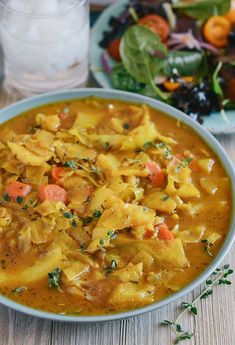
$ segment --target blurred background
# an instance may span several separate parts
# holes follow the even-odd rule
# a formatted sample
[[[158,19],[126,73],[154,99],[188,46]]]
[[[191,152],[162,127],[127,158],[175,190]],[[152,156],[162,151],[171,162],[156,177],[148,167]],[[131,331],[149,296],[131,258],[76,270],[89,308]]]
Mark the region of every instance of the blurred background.
[[[34,0],[0,0],[1,37],[0,40],[0,83],[2,84],[5,75],[5,89],[9,92],[20,90],[23,96],[27,96],[35,93],[48,91],[59,88],[69,88],[77,86],[85,86],[87,82],[89,73],[89,39],[90,35],[89,28],[96,20],[102,10],[107,6],[115,2],[114,0],[92,0],[89,4],[89,0],[49,0],[43,0],[39,2]]]

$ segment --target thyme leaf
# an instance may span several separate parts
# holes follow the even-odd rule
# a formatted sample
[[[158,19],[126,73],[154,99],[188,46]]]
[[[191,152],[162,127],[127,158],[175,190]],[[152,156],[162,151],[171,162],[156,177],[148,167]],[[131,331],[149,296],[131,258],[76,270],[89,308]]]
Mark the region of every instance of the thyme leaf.
[[[115,260],[112,260],[110,265],[111,266],[107,267],[106,271],[108,275],[109,274],[113,272],[113,270],[117,268],[117,264]]]
[[[185,168],[188,167],[189,163],[194,159],[191,157],[187,157],[183,158],[181,162],[179,162],[181,163],[177,165],[175,169],[175,173],[179,173],[179,172],[181,168]]]
[[[69,167],[73,170],[76,170],[77,169],[77,165],[75,160],[70,160],[72,161],[67,161],[64,163],[64,167]]]
[[[9,202],[10,200],[10,198],[8,194],[6,193],[3,194],[3,199],[5,202]]]
[[[55,270],[49,273],[48,274],[48,284],[50,288],[59,288],[60,284],[60,278],[61,270],[60,268],[56,268]]]

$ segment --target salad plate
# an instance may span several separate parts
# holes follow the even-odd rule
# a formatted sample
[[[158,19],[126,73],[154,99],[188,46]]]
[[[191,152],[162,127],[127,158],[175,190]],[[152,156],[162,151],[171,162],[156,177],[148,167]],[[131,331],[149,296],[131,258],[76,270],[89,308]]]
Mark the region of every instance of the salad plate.
[[[103,38],[103,33],[110,30],[109,22],[111,17],[120,15],[124,10],[128,2],[127,0],[121,0],[110,6],[102,13],[96,22],[92,30],[91,45],[91,55],[90,59],[91,65],[91,69],[94,77],[98,84],[104,88],[110,89],[114,88],[111,81],[110,76],[105,72],[102,61],[102,56],[105,50],[99,45]],[[214,112],[209,115],[211,116],[202,116],[203,122],[203,126],[209,130],[212,133],[216,135],[233,134],[235,133],[235,110],[226,110],[226,115],[227,121],[222,117],[220,112]],[[107,60],[108,65],[111,69],[116,64],[115,62],[107,53],[105,57]]]

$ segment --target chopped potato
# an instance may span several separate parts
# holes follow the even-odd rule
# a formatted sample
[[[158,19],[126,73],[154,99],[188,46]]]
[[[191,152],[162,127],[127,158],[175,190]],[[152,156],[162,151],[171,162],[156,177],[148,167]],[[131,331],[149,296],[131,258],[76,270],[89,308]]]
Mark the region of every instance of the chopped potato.
[[[201,178],[200,179],[200,184],[203,190],[207,192],[212,195],[215,194],[218,188],[214,182],[210,179],[203,177]]]

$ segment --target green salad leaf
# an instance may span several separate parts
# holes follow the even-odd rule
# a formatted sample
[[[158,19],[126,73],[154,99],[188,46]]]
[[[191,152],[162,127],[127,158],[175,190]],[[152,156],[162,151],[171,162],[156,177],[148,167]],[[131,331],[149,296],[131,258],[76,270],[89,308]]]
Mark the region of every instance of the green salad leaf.
[[[165,100],[168,98],[168,94],[164,92],[157,87],[155,83],[155,79],[156,77],[162,69],[167,52],[167,49],[165,45],[161,43],[160,37],[144,26],[135,25],[128,28],[123,36],[121,40],[120,51],[123,64],[128,73],[135,79],[140,83],[149,84],[152,88],[157,96]]]
[[[204,21],[208,19],[210,17],[214,15],[222,15],[228,12],[231,6],[231,0],[193,0],[190,2],[183,0],[181,0],[176,2],[172,5],[173,9],[179,10],[185,14],[196,19]]]
[[[222,67],[222,62],[218,63],[217,67],[213,74],[212,79],[212,84],[214,92],[218,95],[222,97],[224,97],[224,93],[221,87],[219,80],[219,73]]]
[[[117,89],[132,92],[140,92],[142,85],[134,78],[129,74],[122,63],[118,63],[120,64],[116,64],[112,70],[111,78],[112,84],[116,90]]]
[[[203,52],[193,51],[173,51],[169,53],[167,58],[164,63],[163,67],[163,71],[166,76],[171,77],[172,77],[173,74],[173,70],[176,69],[178,74],[183,77],[184,76],[192,76],[196,74],[199,75],[203,75],[207,74],[208,70],[208,66]]]

